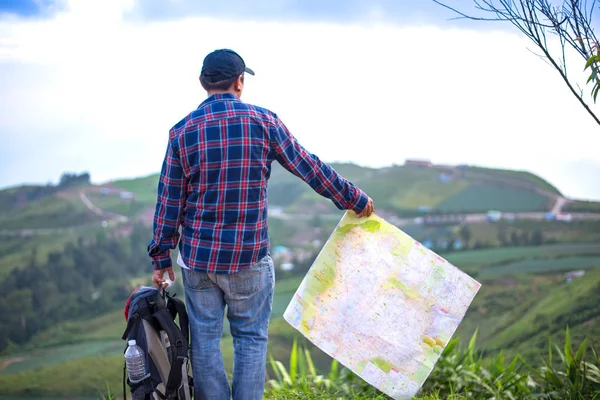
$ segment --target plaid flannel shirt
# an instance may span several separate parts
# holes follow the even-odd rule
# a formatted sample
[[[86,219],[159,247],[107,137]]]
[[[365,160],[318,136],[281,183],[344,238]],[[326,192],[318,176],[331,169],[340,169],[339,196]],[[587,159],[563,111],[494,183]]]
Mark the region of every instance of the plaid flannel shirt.
[[[368,200],[367,195],[301,146],[275,114],[268,110],[245,103],[233,94],[219,94],[208,97],[200,106],[171,128],[158,186],[157,201],[154,218],[154,236],[147,249],[154,269],[163,269],[172,266],[170,250],[178,246],[183,260],[188,268],[201,272],[230,274],[251,266],[267,255],[269,246],[267,218],[267,183],[270,176],[272,162],[276,160],[286,169],[310,185],[316,192],[332,201],[338,209],[351,209],[358,213],[366,207]]]

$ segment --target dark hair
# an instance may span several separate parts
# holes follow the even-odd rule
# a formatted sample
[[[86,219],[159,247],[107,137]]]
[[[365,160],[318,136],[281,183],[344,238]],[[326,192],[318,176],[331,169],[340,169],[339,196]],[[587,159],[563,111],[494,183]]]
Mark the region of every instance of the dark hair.
[[[238,77],[235,77],[220,81],[211,83],[206,81],[204,77],[201,74],[200,81],[202,86],[206,91],[217,90],[222,91],[226,91],[230,89]]]

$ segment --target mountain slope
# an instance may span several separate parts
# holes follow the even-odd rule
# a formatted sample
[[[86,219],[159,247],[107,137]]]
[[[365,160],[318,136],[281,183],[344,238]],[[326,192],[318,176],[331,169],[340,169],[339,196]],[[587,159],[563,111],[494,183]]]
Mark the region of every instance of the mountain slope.
[[[98,392],[67,380],[56,382],[55,376],[67,377],[80,372],[84,381],[93,375],[93,384],[110,383],[118,386],[122,364],[122,303],[133,287],[149,282],[149,261],[145,251],[151,232],[148,223],[152,220],[158,178],[156,174],[136,179],[117,180],[103,185],[92,185],[84,181],[62,187],[28,186],[0,191],[0,286],[3,290],[0,305],[8,319],[0,328],[12,339],[0,364],[9,363],[0,374],[0,389],[16,395],[33,394],[62,396]],[[441,253],[449,260],[484,284],[457,333],[466,339],[478,328],[481,342],[488,352],[523,350],[525,356],[535,356],[547,336],[554,337],[564,332],[564,323],[570,323],[576,341],[583,336],[598,337],[599,307],[595,294],[600,288],[600,222],[575,220],[569,224],[559,221],[517,219],[488,223],[484,214],[462,226],[457,223],[440,226],[417,222],[414,217],[428,213],[484,213],[491,209],[526,212],[533,211],[539,216],[551,209],[561,195],[559,191],[541,178],[525,172],[496,170],[459,166],[396,166],[380,169],[366,168],[351,164],[332,164],[336,170],[365,190],[374,199],[378,213],[385,217],[405,217],[402,229],[422,243],[460,239],[469,250]],[[272,248],[284,244],[303,259],[294,259],[295,267],[291,272],[278,269],[271,328],[270,349],[278,360],[287,351],[296,332],[280,318],[323,241],[329,236],[341,213],[327,200],[315,193],[305,183],[274,163],[269,188],[270,219],[269,225]],[[587,276],[565,285],[564,273],[574,268],[586,269]],[[232,351],[229,339],[223,345],[229,361]],[[590,202],[576,206],[594,209],[600,203]],[[80,349],[85,349],[90,359],[81,359]],[[182,293],[179,278],[173,288]],[[92,368],[80,370],[88,361]],[[499,247],[493,249],[473,250],[481,247]],[[321,352],[316,360],[325,360]]]
[[[332,167],[343,176],[365,190],[374,200],[379,210],[400,214],[412,215],[421,210],[445,212],[484,212],[491,209],[509,212],[547,211],[551,209],[560,193],[557,189],[541,178],[526,172],[497,170],[467,167],[435,166],[427,167],[397,166],[379,169],[363,167],[352,164],[342,164],[332,163]],[[273,163],[271,178],[269,184],[269,205],[282,207],[289,212],[303,212],[315,205],[330,207],[329,201],[316,194],[308,185],[284,169],[277,163]],[[103,185],[112,189],[129,191],[135,195],[135,201],[150,207],[155,203],[158,175],[154,174],[140,179],[121,180]],[[105,199],[98,199],[100,206],[104,204],[108,208],[114,207]]]
[[[550,211],[561,192],[540,177],[524,172],[468,167],[436,166],[427,167],[397,166],[379,169],[362,167],[352,164],[334,164],[333,167],[342,175],[366,191],[375,200],[378,210],[411,216],[423,209],[432,212],[484,212],[491,209],[509,212]],[[90,212],[80,198],[83,191],[92,204],[105,211],[131,216],[139,215],[155,205],[158,175],[154,174],[136,179],[118,180],[102,185],[79,185],[74,187],[24,186],[0,191],[0,230],[55,228],[81,225],[102,220],[101,215]],[[271,206],[283,207],[290,212],[303,212],[315,205],[331,206],[330,202],[317,194],[305,183],[284,169],[274,162],[269,187],[269,201]],[[594,209],[594,202],[585,206]]]
[[[59,185],[33,186],[29,185],[0,190],[0,236],[6,238],[4,249],[0,248],[0,276],[15,266],[24,263],[18,261],[29,256],[28,251],[19,251],[21,239],[27,239],[29,248],[35,247],[39,250],[37,256],[43,258],[49,251],[61,249],[71,238],[95,236],[99,230],[111,229],[126,234],[133,222],[141,222],[150,225],[153,217],[159,175],[155,174],[140,178],[116,180],[102,185],[90,185],[88,174],[66,175]],[[541,178],[526,172],[499,170],[462,166],[395,166],[377,169],[350,164],[332,163],[333,169],[363,189],[374,199],[377,212],[384,217],[402,217],[411,218],[429,213],[484,213],[491,209],[515,212],[545,212],[551,209],[560,195],[559,191]],[[329,216],[332,222],[339,217],[339,212],[331,202],[317,194],[305,183],[274,162],[269,186],[269,205],[275,219],[281,217],[274,214],[281,212],[294,219],[303,218],[308,221],[319,216]],[[600,202],[574,202],[566,205],[576,211],[600,211]],[[285,224],[273,222],[273,233]],[[281,245],[280,236],[276,234],[275,239]]]

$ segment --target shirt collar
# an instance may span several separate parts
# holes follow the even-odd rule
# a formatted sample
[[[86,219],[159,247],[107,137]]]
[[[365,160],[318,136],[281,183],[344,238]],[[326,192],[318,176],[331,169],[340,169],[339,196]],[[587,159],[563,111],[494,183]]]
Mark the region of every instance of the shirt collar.
[[[210,96],[200,104],[198,108],[202,108],[209,104],[219,101],[232,101],[239,102],[241,101],[239,97],[231,93],[223,93],[221,94],[214,94]]]

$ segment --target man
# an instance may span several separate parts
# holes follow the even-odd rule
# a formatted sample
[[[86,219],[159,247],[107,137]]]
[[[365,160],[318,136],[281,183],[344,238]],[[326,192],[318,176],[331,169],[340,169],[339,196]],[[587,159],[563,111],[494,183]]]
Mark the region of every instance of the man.
[[[237,53],[224,49],[209,53],[204,60],[199,80],[209,97],[171,129],[158,187],[158,196],[154,220],[154,236],[148,248],[154,267],[153,283],[158,287],[165,284],[165,274],[175,280],[169,251],[178,245],[191,333],[191,358],[196,399],[220,400],[229,398],[255,400],[262,399],[264,389],[269,320],[271,312],[274,284],[274,268],[269,252],[269,239],[267,229],[267,182],[270,176],[271,163],[276,160],[289,171],[305,181],[318,193],[331,200],[340,209],[354,210],[361,218],[374,212],[373,202],[367,195],[301,146],[273,112],[240,101],[244,86],[244,73],[254,75]],[[225,304],[234,346],[234,362],[231,390],[225,371],[220,348]]]

